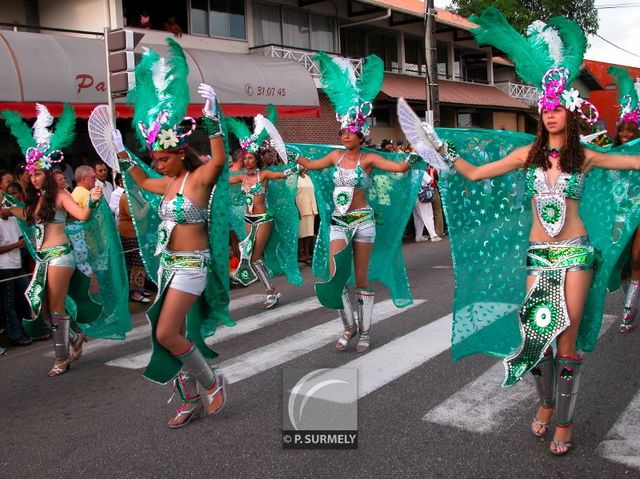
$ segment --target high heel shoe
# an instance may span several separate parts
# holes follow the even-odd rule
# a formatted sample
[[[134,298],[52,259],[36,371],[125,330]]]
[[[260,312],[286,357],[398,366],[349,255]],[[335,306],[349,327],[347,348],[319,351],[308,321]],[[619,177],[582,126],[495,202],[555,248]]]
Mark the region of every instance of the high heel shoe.
[[[69,363],[77,360],[81,357],[83,350],[83,343],[87,341],[86,335],[82,333],[78,333],[70,342],[70,352]]]
[[[187,425],[192,421],[202,416],[204,409],[202,402],[199,401],[195,403],[188,403],[182,402],[178,408],[176,416],[168,421],[166,425],[170,428],[175,429],[181,428]],[[188,405],[193,405],[190,409],[184,407]]]
[[[340,351],[344,351],[347,349],[350,342],[354,337],[357,331],[355,324],[352,328],[348,328],[344,329],[341,337],[337,341],[335,345],[336,349]]]
[[[205,403],[206,409],[206,413],[211,415],[220,413],[226,404],[227,398],[227,381],[223,374],[216,374],[215,383],[208,389],[204,389],[202,392],[203,400]],[[222,394],[222,403],[215,409],[213,405],[218,394]],[[209,390],[215,387],[213,391]]]
[[[53,377],[61,375],[70,370],[70,363],[71,363],[70,359],[67,359],[63,361],[55,361],[53,366],[47,374],[48,377]]]
[[[541,438],[545,436],[549,428],[550,424],[549,422],[545,422],[535,416],[531,425],[531,430],[534,436]]]

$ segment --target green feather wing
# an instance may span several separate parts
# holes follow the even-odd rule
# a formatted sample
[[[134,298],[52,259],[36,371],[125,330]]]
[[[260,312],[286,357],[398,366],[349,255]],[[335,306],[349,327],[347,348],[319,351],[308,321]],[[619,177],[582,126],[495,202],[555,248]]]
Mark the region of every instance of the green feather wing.
[[[570,75],[568,83],[572,82],[579,76],[580,68],[583,62],[587,46],[587,40],[582,29],[576,22],[561,16],[550,18],[548,26],[555,29],[558,33],[562,41],[562,57],[563,55],[562,65],[569,70]]]
[[[23,153],[25,153],[28,148],[32,147],[36,147],[36,142],[32,135],[31,129],[27,124],[19,113],[11,110],[3,110],[1,114],[12,135],[16,138],[17,142]]]
[[[190,100],[188,83],[187,81],[189,70],[185,53],[181,46],[174,40],[168,37],[167,41],[169,48],[169,56],[168,63],[169,69],[167,73],[167,85],[163,92],[162,92],[166,99],[166,103],[163,107],[170,111],[171,115],[169,121],[172,125],[181,122],[186,113]]]
[[[238,119],[231,117],[225,117],[226,129],[234,135],[238,140],[243,139],[248,137],[252,134],[248,126],[242,121]]]
[[[471,30],[479,45],[491,45],[505,52],[515,64],[517,74],[526,82],[539,86],[544,74],[553,66],[548,54],[543,53],[544,49],[540,50],[532,48],[528,41],[511,26],[499,10],[493,7],[487,7],[480,16],[473,16],[468,19],[480,26]]]
[[[356,83],[358,89],[362,100],[372,102],[381,90],[384,76],[384,62],[376,55],[369,55],[366,59],[361,74]]]
[[[637,108],[638,104],[638,95],[634,85],[634,81],[627,70],[616,66],[610,66],[606,72],[613,77],[618,87],[618,103],[622,104],[624,97],[628,95],[631,97],[631,103],[630,108],[633,110]]]
[[[132,102],[134,106],[134,114],[132,120],[132,126],[139,144],[144,149],[146,149],[146,140],[142,135],[138,127],[140,121],[147,127],[149,123],[149,118],[153,112],[155,112],[160,99],[153,80],[153,67],[160,59],[159,55],[153,50],[146,50],[134,71],[135,77],[135,85],[128,95],[128,101]]]
[[[318,67],[321,75],[322,88],[329,99],[338,115],[344,115],[350,107],[358,103],[358,92],[356,88],[350,81],[348,72],[343,70],[326,52],[320,52],[314,56],[314,60],[318,63]]]
[[[67,103],[65,103],[61,114],[57,121],[54,131],[51,138],[51,145],[50,150],[60,150],[69,146],[72,144],[76,133],[76,115],[74,109]]]

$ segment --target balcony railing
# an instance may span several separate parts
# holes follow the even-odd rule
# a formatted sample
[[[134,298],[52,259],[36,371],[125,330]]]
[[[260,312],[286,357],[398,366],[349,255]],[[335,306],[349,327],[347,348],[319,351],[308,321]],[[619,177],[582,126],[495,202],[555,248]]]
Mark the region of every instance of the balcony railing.
[[[533,107],[537,106],[540,93],[538,89],[530,85],[508,82],[496,82],[495,86],[513,98],[519,99],[528,105]]]
[[[263,45],[265,46],[254,47],[250,49],[252,54],[263,55],[268,57],[277,58],[299,62],[308,70],[314,79],[318,79],[320,74],[317,62],[313,58],[317,51],[298,49],[273,45]],[[347,58],[336,55],[330,55],[337,58],[343,58],[351,62],[357,74],[361,74],[362,64],[362,59]]]

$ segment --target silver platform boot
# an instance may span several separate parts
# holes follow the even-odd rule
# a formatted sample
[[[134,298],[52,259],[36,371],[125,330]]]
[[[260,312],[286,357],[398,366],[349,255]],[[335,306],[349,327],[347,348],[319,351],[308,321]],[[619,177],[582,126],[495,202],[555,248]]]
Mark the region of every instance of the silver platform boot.
[[[555,422],[557,428],[565,428],[572,426],[572,420],[579,387],[580,374],[583,358],[579,357],[575,358],[557,355],[556,358],[556,391]],[[565,455],[572,447],[572,443],[568,441],[557,440],[553,439],[552,444],[558,452],[550,451],[556,455]]]
[[[54,344],[55,361],[52,369],[48,372],[48,376],[52,377],[60,375],[67,371],[70,367],[69,345],[70,323],[70,317],[65,314],[52,312],[50,315],[52,327],[52,333]]]
[[[265,309],[269,309],[275,306],[278,302],[281,294],[273,284],[270,277],[264,261],[261,259],[250,263],[251,267],[267,292],[263,306]]]
[[[549,409],[555,407],[555,384],[556,380],[555,369],[555,363],[552,351],[549,351],[531,371],[536,389],[540,402],[541,408]],[[545,422],[537,417],[534,417],[531,427],[534,435],[538,437],[543,437],[546,433],[550,425],[550,422]]]
[[[359,334],[356,349],[359,353],[367,352],[370,346],[370,328],[372,320],[375,294],[374,291],[360,289],[356,289],[355,293],[356,301],[358,328]]]
[[[638,301],[640,297],[640,281],[636,280],[630,280],[629,285],[625,299],[623,312],[619,328],[619,332],[630,332],[634,327],[634,323],[638,308]]]
[[[339,310],[343,325],[344,331],[341,336],[337,341],[335,345],[336,349],[343,351],[347,349],[349,343],[357,331],[357,328],[354,319],[353,310],[348,290],[345,286],[342,296],[343,309]]]

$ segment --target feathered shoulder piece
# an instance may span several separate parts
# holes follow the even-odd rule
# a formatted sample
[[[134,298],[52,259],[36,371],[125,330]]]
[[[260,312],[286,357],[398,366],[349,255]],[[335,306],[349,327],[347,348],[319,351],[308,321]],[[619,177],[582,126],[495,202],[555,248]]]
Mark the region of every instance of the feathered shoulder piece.
[[[19,113],[9,110],[3,110],[2,116],[7,126],[25,155],[26,162],[25,169],[32,172],[37,169],[48,170],[55,164],[59,163],[65,158],[61,149],[71,145],[75,136],[76,116],[74,110],[69,104],[65,104],[54,130],[50,129],[55,119],[44,105],[36,103],[36,109],[37,113],[36,120],[32,128],[29,127]]]
[[[189,104],[189,90],[187,80],[189,71],[185,54],[182,48],[175,40],[168,38],[169,57],[165,59],[152,50],[146,49],[141,60],[135,69],[135,85],[127,97],[134,105],[133,125],[140,144],[151,151],[158,151],[178,149],[185,146],[191,133],[195,130],[196,122],[193,118],[184,116]]]
[[[634,81],[627,70],[616,66],[610,66],[607,71],[615,80],[618,87],[618,101],[620,108],[620,123],[635,123],[640,125],[640,107],[639,103],[640,91],[640,81]]]
[[[254,119],[254,127],[252,132],[245,122],[236,118],[230,117],[225,118],[227,130],[237,137],[244,153],[255,153],[260,152],[261,148],[268,147],[273,147],[285,163],[287,160],[285,144],[275,126],[277,119],[277,111],[273,104],[269,104],[263,114],[258,114]]]
[[[319,52],[314,58],[318,65],[321,77],[321,83],[323,90],[331,102],[336,113],[336,118],[340,123],[342,129],[361,133],[366,137],[369,133],[369,126],[367,120],[372,113],[373,108],[372,103],[382,87],[384,72],[384,65],[381,59],[375,55],[367,56],[364,62],[361,75],[357,78],[354,67],[350,60],[343,58],[333,58],[324,52]]]
[[[590,102],[579,97],[579,92],[569,86],[578,77],[587,46],[586,38],[580,26],[575,22],[564,17],[553,17],[546,23],[539,21],[533,22],[527,29],[525,37],[518,33],[507,21],[499,10],[493,7],[488,7],[478,16],[472,16],[469,20],[479,25],[472,31],[479,45],[491,45],[503,51],[516,66],[516,71],[519,77],[540,89],[539,111],[552,110],[561,105],[569,110],[578,114],[591,125],[598,120],[598,112]]]

